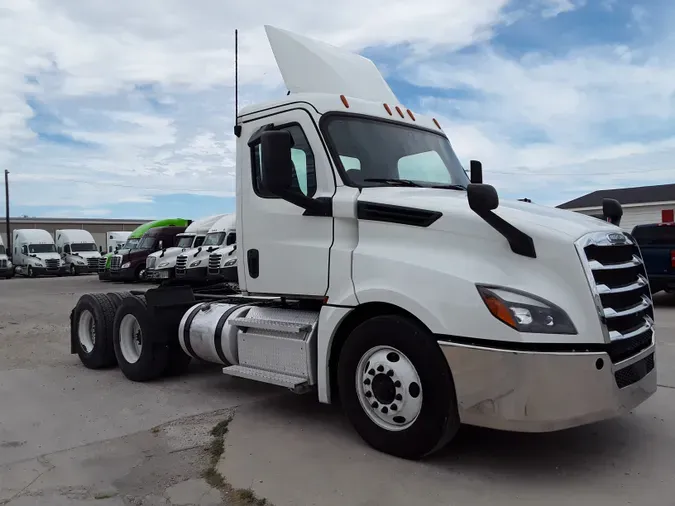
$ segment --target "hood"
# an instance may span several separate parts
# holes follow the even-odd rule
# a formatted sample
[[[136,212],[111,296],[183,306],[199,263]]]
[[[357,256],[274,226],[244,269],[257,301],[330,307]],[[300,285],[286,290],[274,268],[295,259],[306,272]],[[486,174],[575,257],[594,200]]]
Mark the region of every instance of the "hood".
[[[215,254],[219,254],[223,256],[230,256],[235,257],[236,255],[234,252],[231,256],[229,253],[234,250],[236,245],[230,245],[228,246],[220,247],[220,248],[211,252]]]
[[[162,253],[162,250],[156,251],[149,255],[149,257],[157,258],[157,261],[160,262],[168,259],[175,258],[180,254],[188,250],[187,248],[177,247],[166,248]]]
[[[57,259],[61,259],[61,257],[58,253],[54,252],[55,253],[37,253],[29,255],[30,257],[31,258],[36,259],[36,256],[38,260]]]
[[[90,258],[98,258],[101,256],[99,252],[95,251],[90,251],[88,252],[80,252],[71,254],[71,256],[78,256],[85,259]]]
[[[423,188],[379,187],[375,188],[364,188],[359,198],[359,202],[372,202],[441,212],[444,215],[428,228],[488,239],[490,235],[499,238],[499,234],[474,212],[469,208],[466,191]],[[565,236],[567,242],[573,242],[588,232],[599,231],[613,232],[622,231],[619,227],[595,218],[578,213],[525,202],[500,200],[499,207],[493,212],[522,231],[535,238],[554,238],[558,240]]]

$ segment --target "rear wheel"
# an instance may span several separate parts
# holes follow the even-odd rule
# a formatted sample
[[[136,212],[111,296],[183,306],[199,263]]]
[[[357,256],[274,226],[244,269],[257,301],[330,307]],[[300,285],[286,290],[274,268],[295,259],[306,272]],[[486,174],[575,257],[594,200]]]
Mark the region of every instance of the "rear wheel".
[[[349,419],[356,430],[365,441],[377,450],[407,459],[419,459],[441,449],[456,433],[460,425],[454,385],[447,362],[433,336],[422,326],[410,318],[394,315],[384,315],[367,320],[354,329],[342,349],[338,364],[338,383],[342,404]]]
[[[113,335],[115,353],[120,368],[126,377],[132,381],[143,382],[158,378],[166,369],[169,357],[167,344],[158,341],[155,332],[156,326],[152,319],[143,296],[130,296],[123,299],[115,315]]]
[[[85,294],[79,300],[74,310],[73,328],[77,353],[81,361],[87,368],[96,369],[114,366],[116,362],[111,335],[112,331],[115,312],[115,308],[106,295],[102,294]]]

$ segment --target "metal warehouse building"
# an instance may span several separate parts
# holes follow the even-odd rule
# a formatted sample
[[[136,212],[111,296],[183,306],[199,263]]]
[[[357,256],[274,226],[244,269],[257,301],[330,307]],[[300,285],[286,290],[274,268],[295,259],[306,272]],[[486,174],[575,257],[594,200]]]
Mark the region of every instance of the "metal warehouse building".
[[[635,225],[669,222],[675,221],[675,184],[601,190],[590,193],[557,206],[563,209],[570,210],[597,217],[602,219],[602,202],[604,198],[612,198],[618,200],[623,208],[623,215],[620,226],[629,233]]]
[[[106,233],[113,231],[131,231],[143,224],[152,220],[146,219],[93,219],[47,218],[39,218],[15,217],[10,219],[10,227],[12,231],[19,229],[42,229],[46,230],[53,236],[56,229],[83,229],[89,231],[94,238],[98,246],[102,246],[106,251]],[[5,245],[7,245],[6,222],[3,216],[0,226],[0,233]]]

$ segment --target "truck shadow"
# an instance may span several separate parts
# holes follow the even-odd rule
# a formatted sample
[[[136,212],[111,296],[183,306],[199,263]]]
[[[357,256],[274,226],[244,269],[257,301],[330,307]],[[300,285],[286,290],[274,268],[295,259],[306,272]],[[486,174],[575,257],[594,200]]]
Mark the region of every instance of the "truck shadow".
[[[653,302],[656,307],[675,307],[675,293],[667,293],[663,291],[653,295]]]

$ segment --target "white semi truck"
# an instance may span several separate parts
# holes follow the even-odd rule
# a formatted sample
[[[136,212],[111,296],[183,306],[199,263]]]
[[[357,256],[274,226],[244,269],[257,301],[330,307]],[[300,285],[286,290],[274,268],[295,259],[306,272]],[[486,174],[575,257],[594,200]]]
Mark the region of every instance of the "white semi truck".
[[[195,282],[204,282],[208,281],[208,270],[211,260],[211,255],[220,250],[226,247],[232,247],[236,241],[236,214],[225,215],[213,225],[209,231],[203,244],[198,248],[186,251],[178,255],[176,263],[176,280],[180,281]]]
[[[113,253],[124,246],[131,233],[130,231],[107,231],[106,234],[106,253]]]
[[[35,277],[41,275],[53,275],[62,276],[68,272],[64,263],[57,251],[54,239],[48,231],[40,229],[18,229],[13,231],[12,247],[13,251],[13,260],[16,274],[29,277]]]
[[[14,276],[14,266],[9,257],[8,254],[9,253],[6,249],[6,247],[3,242],[2,236],[0,236],[0,276],[8,279]]]
[[[178,255],[190,249],[200,247],[204,241],[210,228],[224,215],[220,214],[206,217],[200,220],[196,220],[189,225],[183,233],[177,234],[177,243],[175,247],[165,248],[149,255],[146,261],[146,278],[152,280],[161,281],[175,278],[175,273],[176,259]]]
[[[94,239],[91,233],[82,229],[57,229],[54,234],[57,251],[61,256],[66,268],[70,275],[76,275],[86,273],[96,273],[98,269],[98,265],[101,255]]]
[[[639,406],[656,391],[654,311],[640,249],[618,226],[576,213],[519,201],[501,202],[494,187],[482,183],[481,163],[472,161],[469,180],[439,122],[402,106],[370,60],[282,30],[267,26],[267,34],[289,94],[276,102],[250,106],[238,113],[236,123],[236,226],[239,294],[187,286],[154,288],[142,294],[85,294],[71,313],[71,349],[90,368],[117,364],[129,380],[146,381],[183,370],[191,357],[221,364],[225,374],[278,385],[296,392],[315,392],[320,403],[340,403],[359,435],[376,449],[405,458],[421,458],[444,446],[462,423],[505,430],[533,432],[553,431],[618,416]]]

